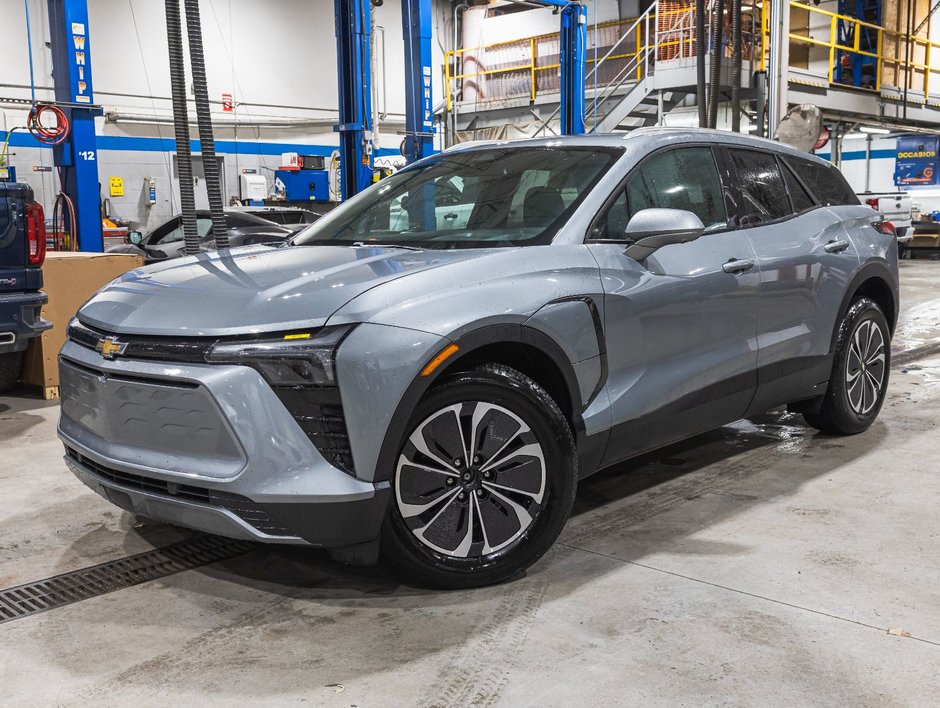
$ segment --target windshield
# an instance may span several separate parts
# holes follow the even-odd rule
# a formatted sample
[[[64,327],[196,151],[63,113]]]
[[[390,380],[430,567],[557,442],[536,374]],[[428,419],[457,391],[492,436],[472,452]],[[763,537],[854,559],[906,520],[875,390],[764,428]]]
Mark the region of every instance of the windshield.
[[[614,148],[570,147],[509,147],[438,155],[392,175],[306,228],[292,240],[292,245],[356,244],[388,244],[417,246],[427,248],[459,248],[528,245],[548,243],[622,151]]]

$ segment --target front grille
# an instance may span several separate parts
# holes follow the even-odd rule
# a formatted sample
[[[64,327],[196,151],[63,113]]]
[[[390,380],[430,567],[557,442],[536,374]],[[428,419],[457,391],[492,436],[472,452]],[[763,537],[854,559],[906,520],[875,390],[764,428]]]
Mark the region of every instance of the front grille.
[[[284,386],[270,384],[275,393],[326,461],[348,474],[356,476],[343,409],[338,389],[334,387],[310,386]],[[120,335],[119,339],[127,344],[121,359],[158,360],[162,362],[195,363],[207,364],[206,355],[219,338],[196,338],[144,337],[136,335]],[[71,323],[68,329],[68,338],[75,343],[90,349],[95,349],[100,340],[110,335],[76,321]],[[256,338],[256,335],[247,335],[244,339]]]
[[[67,446],[67,456],[74,462],[92,471],[96,476],[129,489],[141,491],[169,499],[189,501],[228,510],[262,533],[277,536],[291,536],[290,531],[272,519],[264,509],[248,498],[225,492],[191,485],[175,483],[118,470],[102,465]]]
[[[119,340],[128,342],[121,358],[138,359],[185,363],[206,363],[206,354],[218,338],[195,337],[189,338],[130,336],[119,335]],[[94,350],[102,339],[112,335],[87,326],[74,320],[68,327],[67,334],[69,340],[84,347]]]

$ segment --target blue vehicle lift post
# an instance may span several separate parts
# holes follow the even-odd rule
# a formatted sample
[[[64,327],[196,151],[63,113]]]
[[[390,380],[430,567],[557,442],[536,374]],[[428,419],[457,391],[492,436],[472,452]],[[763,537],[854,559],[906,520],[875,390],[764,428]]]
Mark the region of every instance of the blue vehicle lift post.
[[[71,127],[67,140],[54,148],[54,163],[66,177],[61,187],[74,203],[77,223],[71,225],[82,251],[101,252],[103,248],[99,200],[99,184],[96,140],[94,118],[102,111],[94,104],[93,93],[90,36],[86,0],[48,0],[48,7],[53,65],[53,79],[56,101],[68,116]]]
[[[409,163],[435,153],[433,144],[432,69],[431,41],[432,37],[432,0],[402,0],[402,22],[405,47],[405,73],[406,123],[403,153]]]
[[[575,2],[557,2],[553,0],[541,0],[549,4],[561,6],[560,55],[561,74],[560,109],[560,127],[562,135],[577,135],[585,133],[585,74],[587,23],[587,9],[585,5]]]
[[[580,135],[586,132],[584,119],[585,109],[585,68],[587,52],[587,6],[576,0],[533,0],[533,2],[557,8],[561,15],[560,42],[560,104],[557,110],[560,117],[560,132],[564,135]]]
[[[372,184],[372,136],[371,35],[371,9],[370,0],[334,0],[337,54],[339,101],[339,123],[334,129],[340,133],[340,168],[343,200],[350,198]]]

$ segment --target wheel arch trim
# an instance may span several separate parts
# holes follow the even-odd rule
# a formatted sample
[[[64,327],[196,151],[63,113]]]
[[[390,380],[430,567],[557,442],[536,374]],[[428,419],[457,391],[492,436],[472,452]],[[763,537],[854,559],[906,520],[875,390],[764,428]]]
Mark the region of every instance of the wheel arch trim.
[[[561,346],[546,334],[522,323],[504,323],[487,325],[464,333],[449,341],[460,349],[430,376],[416,376],[406,390],[395,409],[381,445],[374,481],[383,481],[390,478],[397,449],[404,435],[412,412],[423,395],[442,377],[452,370],[455,365],[488,346],[498,344],[517,344],[536,348],[549,358],[561,374],[566,392],[571,403],[571,414],[575,437],[579,439],[584,433],[582,414],[585,407],[581,401],[581,395],[574,369]],[[598,385],[598,390],[603,384],[603,379]]]
[[[868,281],[881,281],[887,290],[891,298],[893,311],[884,313],[889,322],[892,335],[897,324],[899,301],[897,278],[886,263],[872,261],[862,266],[855,274],[847,287],[841,303],[835,327],[830,342],[830,353],[834,352],[841,323],[860,289]]]

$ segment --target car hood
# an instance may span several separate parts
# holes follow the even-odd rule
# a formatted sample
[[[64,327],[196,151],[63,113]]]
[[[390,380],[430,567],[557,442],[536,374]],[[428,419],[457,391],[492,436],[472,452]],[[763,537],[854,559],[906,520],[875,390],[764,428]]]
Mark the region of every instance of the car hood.
[[[114,333],[150,335],[217,336],[321,326],[338,309],[362,293],[385,282],[450,263],[482,257],[488,250],[411,250],[389,247],[310,246],[282,248],[252,246],[221,253],[205,253],[137,269],[116,279],[93,296],[78,312],[83,323]]]

